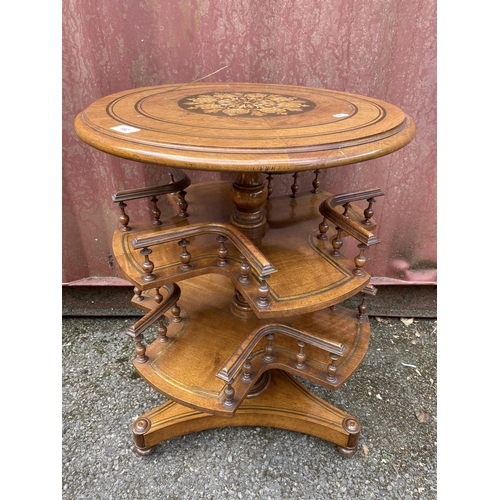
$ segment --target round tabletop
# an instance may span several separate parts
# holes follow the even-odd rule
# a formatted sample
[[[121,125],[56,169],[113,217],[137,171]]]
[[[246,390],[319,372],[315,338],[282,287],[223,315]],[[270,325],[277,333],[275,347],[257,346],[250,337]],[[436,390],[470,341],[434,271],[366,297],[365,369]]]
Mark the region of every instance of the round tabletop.
[[[188,169],[239,172],[293,172],[338,166],[368,160],[389,154],[403,147],[411,141],[415,134],[415,125],[412,119],[394,105],[372,98],[333,90],[276,84],[240,83],[191,83],[182,85],[163,85],[127,90],[99,99],[78,115],[75,120],[75,129],[79,137],[88,144],[109,154],[135,161]]]

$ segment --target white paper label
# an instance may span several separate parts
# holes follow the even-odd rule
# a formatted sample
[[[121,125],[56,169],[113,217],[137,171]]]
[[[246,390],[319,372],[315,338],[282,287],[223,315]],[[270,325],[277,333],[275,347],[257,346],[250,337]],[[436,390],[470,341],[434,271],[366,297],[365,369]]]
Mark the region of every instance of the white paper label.
[[[112,127],[111,130],[113,130],[127,134],[136,132],[140,131],[140,129],[125,125],[118,125],[120,126]]]

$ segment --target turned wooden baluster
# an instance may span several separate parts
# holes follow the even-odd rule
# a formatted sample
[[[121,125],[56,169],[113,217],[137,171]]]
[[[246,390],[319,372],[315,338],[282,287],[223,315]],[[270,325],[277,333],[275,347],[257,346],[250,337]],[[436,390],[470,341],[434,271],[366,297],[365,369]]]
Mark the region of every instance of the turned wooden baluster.
[[[123,232],[130,231],[131,229],[128,225],[130,219],[128,215],[126,214],[125,209],[128,205],[123,202],[119,202],[118,207],[120,208],[121,214],[119,218],[119,221],[122,226],[119,230]]]
[[[251,268],[247,260],[241,255],[240,256],[242,259],[240,266],[240,273],[241,273],[238,279],[238,281],[242,284],[246,284],[250,283],[249,273]]]
[[[271,362],[275,359],[273,339],[274,339],[275,335],[271,333],[271,334],[266,335],[267,341],[268,341],[265,347],[265,353],[264,360],[267,362]]]
[[[320,233],[317,236],[318,239],[323,240],[327,240],[327,237],[326,232],[328,231],[329,227],[328,222],[327,224],[327,219],[328,218],[324,217],[322,222],[320,223],[318,228]]]
[[[161,212],[157,205],[158,201],[158,199],[155,195],[151,198],[152,206],[153,225],[157,226],[162,224],[162,221],[160,220]]]
[[[171,311],[172,311],[173,319],[172,321],[175,323],[178,323],[182,321],[182,317],[181,319],[180,314],[181,311],[177,303],[178,302],[176,302]]]
[[[306,365],[305,364],[306,357],[305,350],[306,343],[302,341],[298,341],[299,351],[296,356],[296,367],[299,369],[304,369]]]
[[[328,366],[327,369],[327,377],[326,377],[329,382],[333,383],[337,382],[337,378],[336,374],[338,369],[336,365],[336,360],[337,362],[340,357],[340,355],[334,353],[330,353],[331,362]]]
[[[299,186],[297,182],[297,179],[299,175],[297,172],[293,174],[294,182],[291,187],[292,193],[291,198],[296,198],[297,195],[295,194],[298,192]]]
[[[150,261],[149,256],[152,252],[152,250],[146,247],[142,249],[141,248],[140,252],[144,257],[144,262],[142,265],[143,271],[144,269],[145,274],[142,279],[147,282],[155,280],[156,276],[152,272],[154,269],[154,264]]]
[[[336,227],[337,232],[336,236],[332,240],[332,245],[333,249],[332,254],[334,257],[338,257],[341,255],[340,250],[343,245],[343,241],[341,237],[342,233],[340,228]]]
[[[245,361],[242,368],[242,372],[243,372],[241,380],[246,383],[248,383],[252,381],[253,377],[252,369],[251,356],[249,356]]]
[[[367,199],[368,204],[369,203],[368,207],[364,210],[364,214],[365,218],[362,222],[364,224],[368,226],[372,225],[373,224],[371,220],[374,214],[374,211],[372,207],[374,202],[375,204],[376,202],[375,198],[372,197]]]
[[[355,257],[354,262],[356,266],[356,268],[352,271],[354,275],[358,276],[362,276],[365,274],[363,270],[361,268],[365,265],[367,260],[364,254],[364,253],[369,247],[366,245],[361,243],[357,245],[360,250],[360,251],[359,255]]]
[[[318,178],[321,171],[321,170],[318,169],[314,171],[315,175],[315,177],[312,183],[313,187],[313,190],[311,191],[313,194],[317,194],[319,189],[320,183]]]
[[[180,256],[181,263],[180,270],[183,271],[188,271],[192,269],[192,264],[190,264],[191,256],[187,249],[187,245],[190,243],[187,239],[183,238],[178,244],[182,247],[182,250]]]
[[[231,386],[234,382],[233,378],[225,387],[224,391],[224,395],[225,399],[224,398],[223,405],[226,407],[230,408],[234,406],[235,404],[234,396],[235,392],[233,387]]]
[[[218,257],[219,257],[216,265],[219,267],[223,268],[228,266],[229,264],[227,260],[228,251],[226,247],[225,246],[225,242],[228,238],[222,235],[220,235],[216,238],[219,243],[218,253]]]
[[[161,293],[160,292],[160,288],[155,288],[156,293],[154,297],[154,300],[159,304],[163,301],[163,297]]]
[[[363,292],[362,296],[362,300],[360,304],[358,306],[358,313],[357,317],[360,319],[365,319],[367,318],[366,313],[367,309],[366,302],[366,296]]]
[[[138,302],[143,301],[144,299],[143,295],[142,297],[142,292],[138,287],[134,287],[134,300]]]
[[[362,300],[358,307],[358,316],[357,314],[358,319],[363,320],[368,318],[367,313],[366,315],[367,309],[367,295],[375,296],[377,292],[376,286],[371,285],[367,285],[361,292]]]
[[[178,217],[187,217],[190,215],[187,211],[188,205],[187,201],[185,200],[185,196],[187,193],[183,190],[182,190],[177,193],[177,196],[179,200],[178,204],[180,211],[178,215],[180,216]]]
[[[348,213],[349,207],[350,209],[350,205],[349,203],[345,203],[342,205],[344,208],[343,216],[347,219],[349,219],[350,218]]]
[[[142,339],[143,341],[144,337],[142,333],[134,338],[135,343],[136,341],[136,346],[135,350],[137,357],[137,362],[142,364],[143,363],[147,362],[149,358],[146,354],[146,348],[142,343]]]
[[[274,189],[273,190],[272,183],[273,176],[272,174],[268,174],[266,178],[268,182],[268,193],[267,197],[268,201],[270,199]]]
[[[164,316],[162,316],[158,321],[158,326],[157,330],[159,342],[163,343],[167,343],[169,339],[168,334],[168,319]]]
[[[264,276],[261,278],[261,282],[258,288],[258,292],[257,305],[259,307],[265,307],[269,306],[270,302],[269,303],[268,297],[267,299],[270,289],[268,283],[267,285],[267,280],[270,276]]]

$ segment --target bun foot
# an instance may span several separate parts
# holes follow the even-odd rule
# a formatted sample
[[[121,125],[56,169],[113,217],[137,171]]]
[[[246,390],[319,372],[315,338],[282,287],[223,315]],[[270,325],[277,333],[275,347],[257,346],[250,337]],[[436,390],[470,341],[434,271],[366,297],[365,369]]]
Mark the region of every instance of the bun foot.
[[[343,447],[339,446],[337,446],[337,451],[342,455],[349,458],[354,456],[357,451],[358,451],[358,446],[357,446],[350,448]]]
[[[144,437],[146,433],[150,430],[151,426],[151,420],[146,417],[139,417],[132,425],[132,430],[134,438],[135,445],[133,450],[140,456],[146,456],[152,453],[157,445],[149,446],[146,445]]]
[[[156,446],[149,447],[145,448],[137,447],[139,446],[134,446],[134,450],[137,455],[141,456],[145,456],[149,455],[155,450]]]

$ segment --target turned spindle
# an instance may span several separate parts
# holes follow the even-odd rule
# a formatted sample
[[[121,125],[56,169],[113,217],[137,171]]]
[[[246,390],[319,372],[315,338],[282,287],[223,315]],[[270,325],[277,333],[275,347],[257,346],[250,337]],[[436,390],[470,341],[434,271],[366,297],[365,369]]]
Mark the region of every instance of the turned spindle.
[[[144,297],[142,295],[142,289],[141,291],[138,287],[134,287],[134,300],[137,302],[143,301],[144,299]]]
[[[295,194],[298,192],[299,186],[297,182],[297,179],[299,175],[297,171],[296,173],[293,174],[294,181],[291,187],[292,195],[291,193],[291,198],[296,198],[297,195]]]
[[[267,362],[271,362],[275,359],[273,339],[274,339],[275,335],[271,333],[271,334],[266,335],[267,343],[265,347],[265,351],[264,360]]]
[[[179,200],[178,204],[179,208],[179,217],[188,217],[189,213],[187,212],[188,204],[185,198],[186,193],[183,189],[177,193],[177,196]]]
[[[302,341],[298,341],[299,350],[296,356],[296,367],[299,369],[304,369],[306,365],[305,364],[306,357],[305,350],[306,343]]]
[[[329,227],[326,216],[324,217],[322,222],[318,225],[319,233],[317,236],[318,239],[323,240],[327,240],[327,237],[326,232],[328,231]]]
[[[230,408],[234,406],[235,404],[234,396],[235,392],[234,388],[232,386],[234,380],[232,380],[225,386],[224,391],[224,398],[223,405]]]
[[[340,357],[341,356],[333,353],[330,353],[331,363],[328,365],[327,370],[327,374],[326,379],[327,377],[328,382],[333,383],[337,382],[337,368],[336,363]]]
[[[268,186],[267,184],[268,190],[267,198],[268,200],[270,199],[274,189],[272,186],[272,182],[273,176],[272,174],[268,174],[266,177],[266,178],[268,182]]]
[[[143,281],[149,282],[155,280],[156,276],[152,272],[154,268],[154,264],[150,261],[149,256],[153,251],[147,247],[140,250],[141,255],[143,255],[145,260],[142,265],[145,275],[142,277]]]
[[[260,307],[265,307],[269,306],[270,303],[268,299],[269,290],[270,290],[268,283],[267,285],[267,280],[270,276],[262,276],[261,281],[257,291],[258,295],[257,302],[257,306]]]
[[[251,357],[248,357],[244,363],[242,369],[243,374],[241,378],[243,382],[247,383],[251,382],[253,378],[252,373],[252,368]]]
[[[318,178],[321,171],[321,170],[318,169],[314,171],[315,175],[315,177],[312,183],[313,187],[312,191],[310,191],[314,194],[317,194],[319,189],[320,183]]]
[[[225,242],[228,238],[222,235],[218,235],[220,236],[217,236],[217,241],[219,242],[218,255],[218,260],[216,265],[219,267],[223,268],[228,266],[229,264],[227,260],[228,251],[226,247],[225,246]]]
[[[143,334],[141,334],[134,338],[135,343],[136,341],[136,346],[135,350],[137,358],[136,358],[138,363],[144,363],[148,361],[148,357],[146,354],[146,347],[141,343],[144,338]]]
[[[362,296],[362,300],[360,304],[358,306],[358,316],[357,314],[358,319],[365,319],[367,318],[366,313],[367,309],[366,300],[366,296],[363,292]]]
[[[158,199],[155,195],[151,198],[152,206],[153,225],[157,226],[162,224],[162,221],[160,220],[161,212],[157,205]]]
[[[168,321],[163,315],[158,321],[158,326],[157,331],[159,342],[163,343],[167,343],[169,339],[167,334],[168,330]]]
[[[354,262],[356,266],[356,268],[352,271],[354,275],[358,276],[362,276],[366,273],[361,269],[366,263],[367,259],[364,254],[364,253],[369,247],[366,245],[361,243],[357,245],[360,250],[360,251],[359,255],[355,257]]]
[[[119,230],[123,232],[129,231],[132,229],[128,225],[130,219],[128,215],[126,214],[125,209],[127,205],[123,202],[119,202],[118,207],[120,208],[121,214],[119,218],[119,221],[122,226]]]
[[[171,310],[172,311],[173,319],[172,321],[175,323],[178,323],[182,321],[180,314],[181,311],[177,303],[175,303]]]
[[[154,297],[154,299],[159,305],[163,300],[163,296],[160,292],[160,288],[155,288],[156,293]]]
[[[181,262],[180,271],[184,271],[182,272],[188,271],[192,269],[192,264],[190,264],[191,256],[191,255],[187,249],[187,245],[191,242],[184,238],[178,243],[180,247],[181,245],[182,250],[180,254],[180,258]]]
[[[364,210],[364,214],[365,218],[362,222],[363,224],[368,225],[368,226],[373,224],[371,220],[374,214],[374,210],[373,210],[372,206],[376,201],[373,197],[372,198],[368,198],[367,201],[369,203],[368,207]]]
[[[337,232],[336,236],[332,240],[332,245],[333,249],[332,254],[334,257],[338,257],[342,254],[340,254],[340,250],[343,244],[343,241],[341,237],[342,233],[340,228],[336,227]]]
[[[344,207],[344,211],[342,215],[347,219],[349,219],[350,218],[348,212],[348,211],[350,208],[350,204],[348,203],[344,203],[342,206]]]
[[[242,260],[240,266],[240,275],[238,279],[238,281],[242,284],[246,284],[250,283],[249,273],[250,271],[250,266],[246,259],[245,258],[241,256]]]

